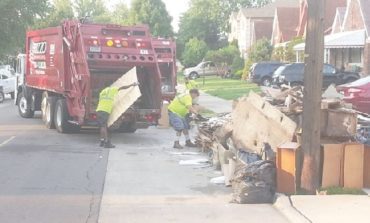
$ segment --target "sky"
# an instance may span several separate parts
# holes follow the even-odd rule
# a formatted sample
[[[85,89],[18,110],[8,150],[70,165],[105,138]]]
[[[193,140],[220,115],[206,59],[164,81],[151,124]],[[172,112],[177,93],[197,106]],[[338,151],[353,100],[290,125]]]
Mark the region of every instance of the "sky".
[[[178,31],[178,27],[179,19],[182,13],[184,13],[188,8],[189,0],[162,0],[166,5],[168,11],[173,18],[173,22],[172,24],[174,28],[175,31]],[[120,2],[120,0],[111,0],[110,2],[109,0],[110,7],[117,3],[118,2]],[[128,5],[129,7],[130,5],[131,0],[124,0]]]

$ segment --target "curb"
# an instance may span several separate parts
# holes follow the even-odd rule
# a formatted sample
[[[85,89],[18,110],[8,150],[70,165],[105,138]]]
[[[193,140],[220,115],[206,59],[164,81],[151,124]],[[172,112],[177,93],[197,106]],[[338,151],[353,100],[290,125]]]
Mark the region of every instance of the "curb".
[[[281,194],[277,194],[276,196],[276,200],[273,206],[289,220],[290,222],[295,223],[311,223],[311,221],[301,213],[294,207],[292,205],[289,197],[285,195]]]

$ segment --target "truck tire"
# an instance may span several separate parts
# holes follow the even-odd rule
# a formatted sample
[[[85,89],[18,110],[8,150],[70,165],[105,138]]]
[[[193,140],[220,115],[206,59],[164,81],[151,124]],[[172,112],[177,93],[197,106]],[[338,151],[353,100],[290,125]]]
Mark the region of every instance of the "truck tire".
[[[70,123],[69,120],[71,120],[71,118],[68,112],[66,101],[65,99],[58,99],[56,102],[55,108],[54,111],[54,120],[55,126],[58,132],[63,133],[67,133],[65,134],[72,133],[76,133],[80,130],[80,126],[75,125]]]
[[[129,122],[131,123],[122,123],[120,127],[117,130],[118,132],[123,133],[134,133],[138,130],[137,129],[134,122]]]
[[[198,77],[199,79],[199,75],[195,72],[191,72],[193,73],[190,73],[189,78],[193,80],[197,79]]]
[[[266,87],[270,87],[272,84],[272,78],[268,77],[264,77],[261,82],[261,85]]]
[[[34,116],[34,111],[32,110],[30,100],[26,97],[24,92],[23,91],[19,93],[18,102],[18,111],[21,117],[26,118],[33,118]]]
[[[48,129],[54,129],[55,127],[54,119],[56,100],[57,102],[57,98],[53,96],[49,96],[48,92],[44,92],[42,95],[41,108],[42,115],[42,119]]]
[[[0,103],[4,103],[3,102],[5,99],[4,93],[2,92],[0,92]]]

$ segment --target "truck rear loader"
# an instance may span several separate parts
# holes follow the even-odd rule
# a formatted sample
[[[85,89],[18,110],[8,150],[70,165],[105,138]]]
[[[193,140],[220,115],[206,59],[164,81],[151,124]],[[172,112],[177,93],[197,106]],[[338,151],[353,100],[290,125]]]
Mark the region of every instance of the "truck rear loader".
[[[121,116],[118,130],[125,132],[133,132],[138,128],[144,128],[157,123],[159,118],[162,101],[161,82],[161,76],[149,29],[147,26],[123,26],[107,24],[99,24],[83,23],[77,20],[67,20],[61,26],[27,32],[26,43],[26,54],[18,56],[17,73],[16,105],[18,105],[19,114],[25,118],[33,118],[36,111],[41,111],[43,121],[48,128],[55,128],[62,133],[77,132],[81,126],[97,126],[96,108],[100,91],[113,83],[129,70],[136,68],[142,96]]]

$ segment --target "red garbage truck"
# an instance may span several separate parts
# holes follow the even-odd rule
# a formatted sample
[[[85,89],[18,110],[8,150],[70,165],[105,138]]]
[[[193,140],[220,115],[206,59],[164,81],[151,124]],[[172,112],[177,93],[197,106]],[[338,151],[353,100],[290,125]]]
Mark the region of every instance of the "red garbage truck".
[[[123,132],[133,132],[138,128],[145,128],[156,123],[160,117],[160,111],[162,102],[161,81],[161,76],[156,53],[154,49],[151,35],[148,26],[123,26],[108,24],[98,24],[86,23],[76,20],[67,20],[60,26],[26,32],[26,54],[18,56],[17,71],[17,85],[15,102],[18,107],[19,113],[23,118],[33,118],[36,111],[41,111],[43,121],[47,128],[55,128],[62,133],[76,132],[83,126],[97,126],[97,116],[95,111],[97,106],[100,91],[113,83],[128,71],[136,67],[142,96],[122,115],[118,129]]]
[[[162,85],[162,92],[163,100],[168,101],[173,100],[176,95],[177,78],[176,55],[176,43],[172,39],[158,38],[153,38],[153,46],[156,53],[160,71],[161,75]]]

